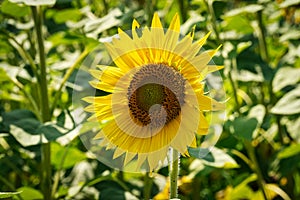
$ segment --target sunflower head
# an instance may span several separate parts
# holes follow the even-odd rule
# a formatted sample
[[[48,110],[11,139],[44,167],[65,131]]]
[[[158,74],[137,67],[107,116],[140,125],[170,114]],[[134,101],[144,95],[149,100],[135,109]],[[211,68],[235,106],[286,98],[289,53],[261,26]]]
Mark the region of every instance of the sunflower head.
[[[209,125],[203,112],[225,108],[222,104],[217,102],[204,94],[203,80],[206,75],[221,68],[220,66],[211,66],[207,64],[218,50],[200,51],[209,34],[197,41],[193,42],[193,32],[180,39],[180,24],[178,14],[174,16],[168,29],[164,30],[157,13],[155,13],[152,22],[151,28],[146,27],[141,30],[141,35],[137,31],[140,26],[137,21],[133,21],[131,34],[126,33],[119,28],[118,37],[114,37],[111,42],[105,44],[115,66],[98,66],[98,70],[91,70],[91,74],[97,79],[89,83],[95,88],[110,93],[105,96],[91,96],[83,99],[91,104],[85,110],[94,114],[88,119],[105,123],[95,138],[99,139],[99,146],[113,150],[112,161],[120,157],[121,168],[130,163],[135,163],[135,170],[142,167],[150,172],[160,165],[164,160],[170,147],[174,148],[184,155],[188,155],[187,150],[189,146],[196,147],[196,134],[202,135],[207,133]]]

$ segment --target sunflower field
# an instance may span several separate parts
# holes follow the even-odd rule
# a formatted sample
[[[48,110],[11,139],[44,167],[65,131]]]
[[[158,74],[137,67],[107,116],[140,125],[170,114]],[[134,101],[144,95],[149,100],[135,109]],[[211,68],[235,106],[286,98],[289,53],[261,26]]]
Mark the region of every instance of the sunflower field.
[[[292,0],[119,0],[0,0],[0,199],[36,200],[40,199],[49,200],[63,199],[72,200],[149,200],[179,199],[184,200],[300,200],[300,0]]]

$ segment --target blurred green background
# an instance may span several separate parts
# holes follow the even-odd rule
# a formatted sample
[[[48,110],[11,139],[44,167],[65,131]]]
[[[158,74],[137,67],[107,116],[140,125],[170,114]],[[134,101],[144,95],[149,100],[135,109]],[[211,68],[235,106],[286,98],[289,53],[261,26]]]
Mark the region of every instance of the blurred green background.
[[[45,0],[41,1],[27,0],[5,0],[1,2],[0,21],[0,199],[42,199],[41,180],[41,143],[51,142],[52,199],[144,199],[149,197],[156,199],[168,199],[168,166],[152,174],[119,172],[104,165],[88,152],[78,135],[88,135],[96,132],[90,123],[82,123],[84,119],[74,117],[74,113],[82,111],[82,107],[72,95],[75,90],[79,100],[91,89],[88,83],[91,77],[86,70],[90,67],[82,61],[96,49],[101,63],[109,63],[109,56],[101,42],[116,34],[118,26],[125,30],[131,29],[132,20],[136,19],[142,26],[150,24],[154,12],[158,12],[164,26],[167,27],[175,13],[179,13],[181,20],[181,32],[184,36],[195,27],[195,39],[199,39],[208,32],[213,31],[204,48],[209,49],[223,45],[219,52],[214,58],[214,63],[226,66],[220,73],[226,94],[226,120],[215,123],[222,129],[222,134],[214,149],[204,157],[200,156],[199,149],[192,150],[192,157],[182,158],[179,180],[179,198],[184,200],[195,199],[239,200],[244,199],[300,199],[300,40],[300,0],[235,0],[231,1],[221,0],[134,0],[96,0]],[[47,85],[48,89],[50,121],[44,119],[41,113],[41,106],[46,104],[39,93],[41,84],[40,71],[40,57],[34,19],[35,6],[40,6],[43,19],[41,29],[45,47],[45,57]],[[151,185],[145,189],[144,184]]]

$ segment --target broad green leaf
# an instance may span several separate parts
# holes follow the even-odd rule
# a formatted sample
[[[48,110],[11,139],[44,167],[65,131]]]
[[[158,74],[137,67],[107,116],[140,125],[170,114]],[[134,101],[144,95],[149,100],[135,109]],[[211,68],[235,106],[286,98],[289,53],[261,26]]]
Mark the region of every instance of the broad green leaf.
[[[255,4],[251,4],[253,5],[244,6],[240,8],[238,8],[231,10],[225,14],[225,17],[229,17],[237,15],[251,13],[255,13],[263,9],[263,6],[261,5]]]
[[[299,5],[300,4],[300,0],[287,0],[283,1],[280,5],[280,8],[284,8],[292,6]]]
[[[298,154],[300,153],[300,144],[292,144],[292,145],[285,148],[281,151],[278,154],[278,158],[281,159],[287,158]]]
[[[188,151],[190,155],[201,160],[202,163],[206,165],[218,168],[235,168],[239,167],[239,166],[233,158],[222,150],[215,147],[213,147],[209,149],[199,148],[189,148]]]
[[[35,6],[50,5],[54,5],[56,1],[57,0],[10,0],[11,2],[18,3],[24,3],[26,5],[31,6]]]
[[[239,33],[246,34],[248,34],[253,33],[253,29],[249,24],[251,23],[245,17],[237,15],[238,16],[226,17],[224,20],[222,25],[224,30],[234,30]]]
[[[262,124],[263,120],[265,116],[266,112],[265,106],[261,104],[260,104],[253,106],[249,112],[248,117],[251,118],[256,118],[258,123],[258,124]]]
[[[30,146],[31,146],[43,143],[47,143],[48,141],[45,137],[44,135],[34,135],[25,131],[25,130],[21,128],[14,125],[10,125],[10,132],[14,137],[21,145],[25,147]]]
[[[37,131],[38,133],[43,135],[48,141],[54,141],[58,138],[62,136],[64,135],[57,129],[57,128],[50,124],[45,124],[47,125],[43,125],[39,127]]]
[[[7,0],[5,0],[1,5],[1,9],[2,13],[9,15],[13,17],[23,17],[29,14],[30,12],[30,8],[27,6],[14,3],[11,2]]]
[[[99,199],[111,199],[126,200],[125,195],[125,191],[117,188],[107,188],[105,189],[100,192]]]
[[[20,192],[0,192],[0,199],[13,197],[13,196],[22,193]]]
[[[288,131],[291,137],[297,141],[299,144],[300,142],[300,136],[299,132],[300,128],[300,117],[296,118],[298,119],[290,120],[288,120],[284,122],[281,122],[286,125]]]
[[[264,78],[262,73],[260,73],[256,74],[251,72],[247,70],[240,70],[236,77],[234,78],[237,80],[245,82],[264,82]]]
[[[18,191],[22,192],[20,194],[22,198],[23,199],[30,200],[34,200],[43,199],[43,196],[41,192],[33,188],[25,186],[25,187],[18,188]]]
[[[81,14],[80,10],[76,9],[66,9],[62,10],[58,12],[54,15],[54,18],[55,22],[59,24],[59,23],[63,23],[67,21],[78,21],[82,16],[82,12]]]
[[[118,25],[121,21],[120,18],[122,15],[123,14],[119,8],[114,8],[116,9],[111,10],[107,15],[99,19],[94,20],[90,20],[89,22],[85,24],[84,28],[84,32],[85,32],[92,35],[90,36],[94,36],[94,37],[100,33],[101,33],[106,30]]]
[[[274,114],[285,115],[291,115],[300,113],[300,86],[298,86],[298,87],[287,93],[280,99],[279,100],[271,110],[270,112]]]
[[[290,85],[294,85],[298,82],[300,81],[300,69],[298,68],[286,67],[282,67],[284,68],[280,68],[276,73],[272,83],[274,93],[279,91],[285,87]]]
[[[253,118],[243,117],[239,117],[234,120],[235,121],[229,122],[229,128],[232,133],[233,131],[234,136],[236,136],[236,137],[250,141],[252,140],[253,136],[253,134],[258,124],[258,123],[257,119]]]
[[[37,119],[34,113],[28,110],[24,109],[18,109],[10,112],[7,112],[3,114],[3,123],[6,124],[12,124],[23,119]]]
[[[214,162],[214,158],[212,154],[210,149],[206,148],[188,148],[188,153],[189,151],[190,156],[201,159],[205,160],[209,162]]]
[[[291,30],[285,33],[279,38],[279,42],[284,42],[290,40],[299,40],[300,36],[300,31],[296,30]]]
[[[67,169],[72,167],[77,163],[85,159],[86,159],[86,155],[82,152],[76,148],[68,146],[69,147],[64,147],[60,145],[57,143],[51,143],[51,154],[53,155],[51,158],[51,164],[53,164],[56,169],[62,168],[63,169]]]

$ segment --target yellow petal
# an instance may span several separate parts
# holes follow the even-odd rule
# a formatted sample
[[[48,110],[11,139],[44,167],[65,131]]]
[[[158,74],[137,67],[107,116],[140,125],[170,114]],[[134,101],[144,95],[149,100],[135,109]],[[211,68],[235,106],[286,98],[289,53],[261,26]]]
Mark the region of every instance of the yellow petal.
[[[154,28],[162,28],[162,25],[159,17],[157,12],[155,12],[153,17],[151,27]]]
[[[223,103],[218,102],[215,100],[207,96],[203,95],[197,95],[199,106],[200,110],[206,111],[210,111],[223,110],[225,109],[225,104]]]
[[[121,155],[125,153],[125,151],[119,148],[116,148],[113,155],[113,159],[115,159],[121,156]]]
[[[176,13],[172,19],[169,27],[169,31],[170,30],[177,32],[180,32],[180,19],[178,13]]]

